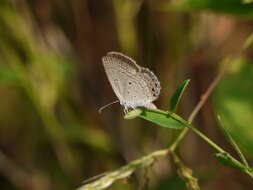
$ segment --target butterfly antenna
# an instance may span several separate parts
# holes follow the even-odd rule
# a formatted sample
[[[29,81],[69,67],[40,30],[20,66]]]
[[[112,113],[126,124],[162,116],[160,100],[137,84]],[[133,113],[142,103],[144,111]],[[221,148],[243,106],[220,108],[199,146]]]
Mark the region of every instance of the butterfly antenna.
[[[119,102],[119,100],[115,100],[117,101],[114,101],[103,106],[98,110],[99,114],[101,114],[102,110],[103,110],[107,107],[111,105]]]

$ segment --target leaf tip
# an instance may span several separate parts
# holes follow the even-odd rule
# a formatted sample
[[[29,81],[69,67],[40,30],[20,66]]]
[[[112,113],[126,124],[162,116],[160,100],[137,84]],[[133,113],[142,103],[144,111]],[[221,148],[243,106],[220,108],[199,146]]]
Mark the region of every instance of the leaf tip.
[[[124,117],[124,119],[133,119],[139,116],[143,111],[142,109],[138,108],[139,109],[135,109],[127,113]]]

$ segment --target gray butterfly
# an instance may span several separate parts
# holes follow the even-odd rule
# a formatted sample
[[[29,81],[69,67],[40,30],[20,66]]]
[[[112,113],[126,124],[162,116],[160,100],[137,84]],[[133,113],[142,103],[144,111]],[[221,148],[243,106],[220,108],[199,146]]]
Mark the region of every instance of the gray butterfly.
[[[160,84],[156,76],[151,71],[136,64],[134,60],[127,56],[121,53],[115,52],[110,52],[102,58],[103,65],[109,81],[115,93],[118,98],[120,103],[124,108],[125,114],[129,108],[135,109],[137,107],[144,107],[150,109],[156,109],[156,106],[152,102],[158,98],[161,89]]]

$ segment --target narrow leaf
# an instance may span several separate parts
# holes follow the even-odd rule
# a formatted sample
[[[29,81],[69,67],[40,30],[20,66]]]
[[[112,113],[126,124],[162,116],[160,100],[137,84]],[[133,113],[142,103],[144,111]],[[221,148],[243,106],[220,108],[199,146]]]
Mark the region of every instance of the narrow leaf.
[[[190,79],[185,80],[178,88],[177,88],[172,97],[170,101],[170,109],[173,113],[175,111],[180,100],[183,94],[183,93],[188,85],[190,81]]]
[[[245,165],[245,166],[249,167],[249,166],[246,159],[243,154],[239,147],[229,132],[223,125],[221,121],[221,119],[219,115],[218,114],[218,118],[217,116],[220,125],[219,125],[221,129],[222,129],[228,140],[233,147],[234,149],[237,153],[242,161]]]
[[[237,160],[232,157],[227,153],[219,153],[215,154],[215,155],[218,161],[220,161],[220,163],[221,163],[225,166],[226,166],[239,169],[244,170],[245,170],[248,168],[242,164]]]
[[[138,108],[136,109],[135,109],[127,113],[124,117],[124,119],[133,119],[137,117],[141,114],[143,110]]]
[[[170,128],[175,129],[182,129],[186,127],[187,127],[188,123],[183,119],[179,116],[173,113],[167,112],[169,111],[155,110],[151,110],[143,109],[143,112],[138,116],[144,119],[152,122],[162,127]]]

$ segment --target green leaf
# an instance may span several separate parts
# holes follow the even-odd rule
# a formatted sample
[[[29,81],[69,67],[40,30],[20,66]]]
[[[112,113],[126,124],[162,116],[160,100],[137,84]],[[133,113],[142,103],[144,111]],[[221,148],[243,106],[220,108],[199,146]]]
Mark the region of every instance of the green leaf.
[[[188,126],[188,123],[183,119],[179,116],[174,113],[171,113],[167,111],[157,110],[151,110],[143,109],[142,113],[138,116],[146,120],[154,123],[162,127],[164,127],[174,129],[182,129]]]
[[[170,101],[170,109],[173,113],[175,111],[180,100],[183,94],[183,93],[188,85],[190,81],[190,79],[185,80],[178,88],[177,88],[172,97]]]
[[[222,13],[230,14],[234,16],[241,16],[249,18],[253,18],[253,3],[247,3],[245,2],[250,2],[252,0],[221,0],[217,1],[213,0],[184,0],[180,1],[169,1],[171,2],[161,6],[162,9],[181,11],[211,11],[215,12]]]
[[[218,161],[220,161],[220,164],[221,162],[224,166],[233,167],[231,168],[236,168],[244,170],[247,169],[245,166],[238,161],[232,157],[227,153],[219,153],[215,154],[215,155]]]
[[[218,118],[219,125],[222,130],[226,136],[229,142],[233,147],[234,149],[237,153],[242,161],[245,165],[246,166],[248,167],[248,164],[246,159],[239,147],[236,142],[231,135],[227,129],[223,126],[220,116],[218,114],[217,118]]]
[[[137,117],[141,114],[143,110],[138,108],[139,109],[135,109],[127,113],[124,117],[124,119],[133,119]]]

